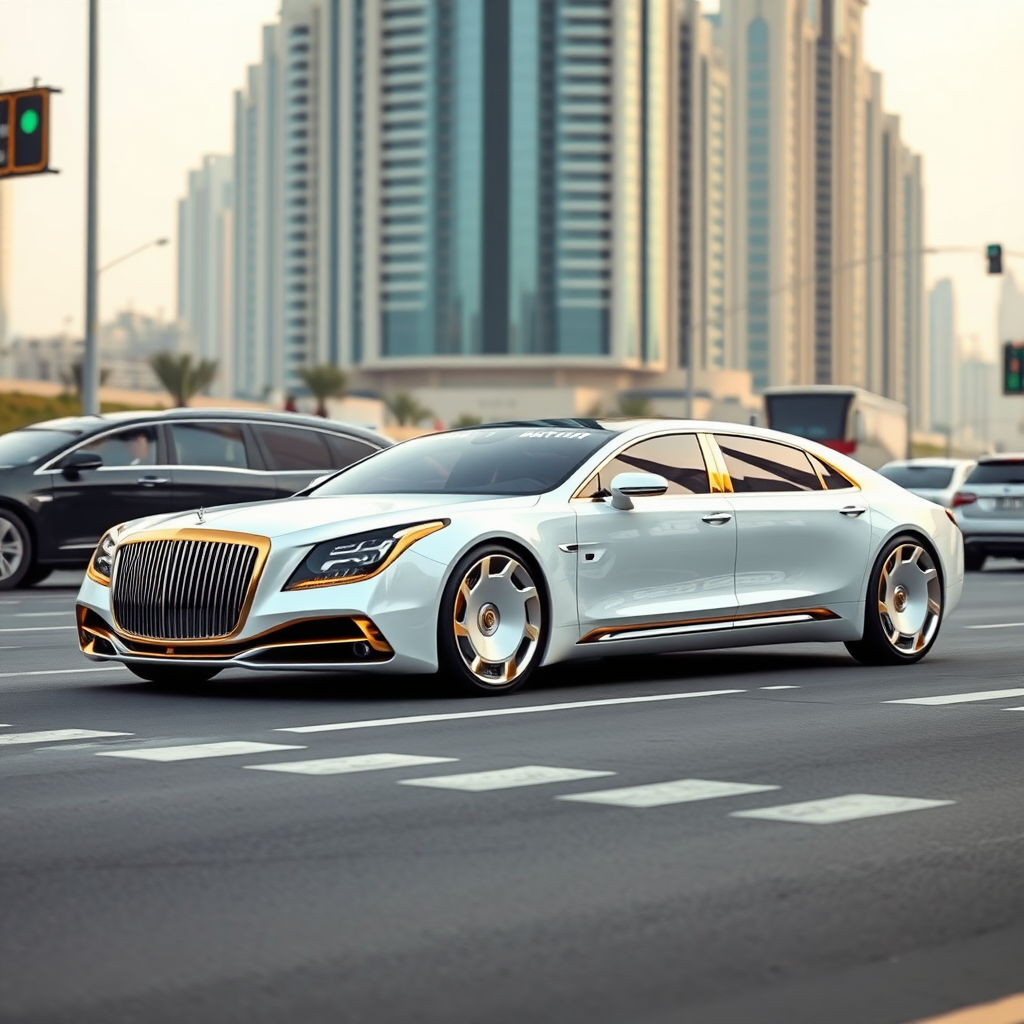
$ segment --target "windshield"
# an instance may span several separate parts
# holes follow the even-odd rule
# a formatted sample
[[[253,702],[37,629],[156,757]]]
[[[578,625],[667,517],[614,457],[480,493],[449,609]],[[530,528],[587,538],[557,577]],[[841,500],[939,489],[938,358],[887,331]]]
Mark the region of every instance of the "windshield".
[[[772,429],[819,441],[846,440],[847,412],[852,395],[839,394],[766,395],[768,426]]]
[[[907,489],[929,489],[940,490],[950,486],[954,471],[952,467],[936,466],[924,466],[898,465],[883,467],[879,472],[886,478]]]
[[[74,440],[78,435],[55,430],[30,428],[13,431],[0,436],[0,467],[31,464]]]
[[[524,425],[511,427],[482,428],[423,436],[384,450],[342,472],[312,492],[317,495],[414,493],[419,494],[486,494],[503,495],[540,494],[558,486],[591,455],[614,436],[614,432],[598,429],[563,429]]]
[[[990,461],[977,465],[972,471],[966,480],[966,484],[1017,484],[1024,483],[1024,460],[1007,460],[1005,461]]]

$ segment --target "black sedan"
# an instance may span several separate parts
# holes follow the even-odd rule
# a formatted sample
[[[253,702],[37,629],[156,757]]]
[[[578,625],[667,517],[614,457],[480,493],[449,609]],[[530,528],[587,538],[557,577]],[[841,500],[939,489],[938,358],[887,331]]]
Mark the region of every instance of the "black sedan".
[[[302,489],[319,476],[347,466],[393,443],[379,433],[312,417],[251,411],[175,409],[170,411],[138,412],[57,419],[0,435],[0,591],[39,583],[55,569],[83,567],[105,530],[118,523],[140,517],[188,509],[286,497]]]

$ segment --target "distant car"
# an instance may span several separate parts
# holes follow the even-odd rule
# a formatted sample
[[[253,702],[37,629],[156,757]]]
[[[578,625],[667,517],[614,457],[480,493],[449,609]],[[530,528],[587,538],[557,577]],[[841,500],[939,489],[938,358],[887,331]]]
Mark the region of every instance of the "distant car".
[[[804,641],[844,642],[855,659],[872,664],[908,664],[922,659],[935,643],[943,617],[956,606],[963,584],[963,545],[951,513],[913,495],[827,447],[784,434],[726,423],[581,419],[496,424],[428,435],[393,446],[288,500],[141,519],[109,530],[97,548],[78,597],[79,642],[88,658],[123,662],[139,677],[169,684],[205,682],[226,666],[252,669],[440,673],[473,694],[508,693],[525,683],[538,665],[585,659]]]
[[[946,458],[921,458],[909,460],[891,461],[879,470],[882,475],[915,494],[946,507],[952,507],[954,496],[976,464],[974,460]]]
[[[964,536],[966,569],[976,571],[982,569],[988,555],[1024,558],[1024,453],[988,456],[981,458],[953,499],[953,506],[958,523]]]
[[[345,467],[392,444],[388,438],[368,430],[308,416],[242,410],[180,409],[62,418],[0,435],[0,591],[43,581],[54,569],[85,567],[100,538],[111,526],[127,520],[189,509],[288,497],[307,486],[320,476]]]

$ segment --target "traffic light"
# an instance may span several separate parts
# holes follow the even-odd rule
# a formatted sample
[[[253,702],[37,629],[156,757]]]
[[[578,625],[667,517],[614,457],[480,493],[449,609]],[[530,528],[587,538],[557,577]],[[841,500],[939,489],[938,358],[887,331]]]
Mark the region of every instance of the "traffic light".
[[[1002,274],[1002,256],[1003,254],[1002,245],[998,244],[989,244],[986,249],[986,254],[988,262],[988,274]]]
[[[43,173],[49,170],[49,100],[52,90],[46,86],[0,94],[0,177]]]
[[[1024,341],[1012,341],[1004,343],[1004,376],[1003,393],[1007,395],[1016,394],[1024,395]]]

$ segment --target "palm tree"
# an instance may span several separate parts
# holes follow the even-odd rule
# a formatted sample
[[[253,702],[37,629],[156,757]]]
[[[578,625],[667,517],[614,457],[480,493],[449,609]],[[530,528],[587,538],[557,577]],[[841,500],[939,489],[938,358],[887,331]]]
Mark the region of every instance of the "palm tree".
[[[391,415],[399,426],[415,425],[433,414],[431,410],[423,406],[411,395],[405,392],[400,392],[385,400],[385,404]]]
[[[347,386],[347,376],[344,371],[332,364],[322,364],[299,368],[298,375],[309,391],[317,401],[316,415],[327,418],[326,399],[343,397]]]
[[[218,365],[214,360],[200,360],[194,365],[190,354],[175,355],[169,352],[162,352],[154,355],[149,359],[150,365],[159,381],[171,396],[177,407],[186,407],[190,399],[207,388],[216,376]]]
[[[623,395],[619,397],[619,413],[623,416],[640,418],[652,416],[651,400],[643,396],[635,396]]]
[[[479,425],[483,422],[482,417],[468,413],[462,413],[451,425],[452,428],[461,428]]]
[[[61,371],[60,376],[62,384],[77,396],[81,396],[82,384],[83,363],[79,360],[72,363],[67,370]],[[103,386],[110,377],[111,369],[102,367],[99,371],[99,386]]]

